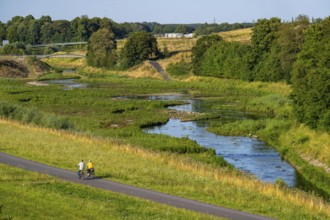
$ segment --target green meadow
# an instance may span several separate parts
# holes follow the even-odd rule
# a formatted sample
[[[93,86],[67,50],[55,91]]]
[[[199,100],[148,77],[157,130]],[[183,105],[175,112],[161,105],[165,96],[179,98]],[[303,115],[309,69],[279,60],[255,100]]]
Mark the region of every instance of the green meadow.
[[[14,168],[0,164],[1,171],[0,184],[1,199],[0,206],[0,219],[188,219],[216,219],[214,217],[171,207],[107,191],[104,191],[81,185],[63,181],[49,176]]]

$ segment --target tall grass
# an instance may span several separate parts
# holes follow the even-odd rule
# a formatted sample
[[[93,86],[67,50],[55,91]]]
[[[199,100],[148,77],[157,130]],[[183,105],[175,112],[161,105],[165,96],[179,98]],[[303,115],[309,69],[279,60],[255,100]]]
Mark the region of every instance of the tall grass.
[[[55,129],[70,129],[74,126],[69,122],[67,118],[61,117],[54,114],[48,114],[39,112],[36,108],[30,108],[24,107],[14,104],[2,101],[0,101],[0,118],[2,117],[19,121],[29,124],[29,123]]]
[[[7,166],[0,164],[1,173],[0,178],[0,189],[1,197],[0,206],[3,210],[0,210],[0,219],[135,219],[219,219],[207,215],[163,205],[103,190],[93,188],[60,180],[56,178]]]
[[[82,159],[94,159],[97,175],[121,182],[135,185],[206,202],[282,219],[325,219],[330,217],[330,205],[319,198],[295,189],[285,188],[270,184],[263,183],[251,177],[245,176],[234,170],[225,169],[192,160],[187,157],[173,154],[154,152],[124,144],[118,144],[109,139],[97,138],[41,128],[22,125],[2,120],[0,124],[0,146],[6,146],[3,151],[12,154],[70,170],[75,170],[77,162]]]

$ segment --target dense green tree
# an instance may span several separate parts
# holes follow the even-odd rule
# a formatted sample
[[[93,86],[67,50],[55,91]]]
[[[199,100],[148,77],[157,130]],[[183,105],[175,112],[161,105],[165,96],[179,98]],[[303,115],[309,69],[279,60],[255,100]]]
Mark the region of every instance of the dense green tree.
[[[180,33],[184,34],[188,33],[188,27],[185,25],[178,25],[175,30],[174,32],[176,33]]]
[[[31,20],[30,22],[29,20],[28,26],[29,38],[28,43],[32,45],[37,44],[41,44],[41,24],[40,20]]]
[[[70,27],[70,22],[65,20],[57,20],[53,22],[52,23],[53,35],[51,39],[51,42],[55,43],[66,42],[70,41],[72,37]]]
[[[291,80],[291,74],[293,65],[297,58],[298,54],[301,50],[301,46],[303,45],[304,39],[304,33],[310,24],[308,16],[300,15],[292,22],[282,24],[280,28],[278,38],[275,43],[279,48],[279,54],[278,54],[280,62],[281,72],[282,77],[285,81],[290,82]]]
[[[330,51],[330,17],[329,17],[320,22],[310,25],[305,34],[304,42],[300,53],[299,53],[298,58],[294,65],[292,81],[293,87],[292,97],[294,101],[295,114],[299,122],[305,123],[313,128],[321,128],[330,131]]]
[[[2,40],[5,40],[6,38],[6,34],[7,36],[6,32],[6,28],[5,24],[0,21],[0,42],[1,40],[0,44],[2,45]]]
[[[88,40],[90,35],[88,30],[89,26],[89,20],[87,16],[81,16],[80,21],[79,19],[77,31],[78,39],[81,41],[86,41]]]
[[[256,81],[271,82],[275,82],[284,80],[283,71],[282,73],[281,65],[280,56],[279,58],[280,49],[279,45],[274,43],[271,48],[269,52],[265,53],[259,58],[259,62],[255,64],[253,69],[254,69],[253,79]]]
[[[0,48],[0,54],[3,55],[25,55],[26,53],[26,48],[24,43],[16,42],[17,43],[8,44]]]
[[[113,68],[115,67],[117,63],[116,44],[115,37],[113,33],[108,30],[110,29],[103,28],[94,33],[93,33],[88,42],[88,46],[87,59],[88,64],[96,67],[100,67]]]
[[[43,24],[41,28],[41,41],[43,44],[47,44],[52,43],[52,38],[54,34],[54,29],[52,23],[48,22],[47,22]]]
[[[193,72],[198,75],[198,74],[202,74],[201,71],[201,63],[202,57],[204,53],[207,49],[220,42],[223,40],[219,35],[210,35],[201,38],[197,40],[196,44],[192,49],[192,56]]]
[[[224,78],[230,78],[241,79],[250,81],[252,76],[249,65],[249,60],[251,56],[251,49],[249,45],[247,45],[235,42],[228,42],[222,41],[207,49],[207,50],[202,56],[200,64],[200,75],[212,76]]]
[[[24,18],[20,16],[14,16],[9,22],[8,20],[7,27],[7,41],[8,39],[10,43],[14,43],[19,41],[18,28],[19,24],[24,21]]]
[[[159,52],[158,50],[156,38],[150,33],[144,32],[134,32],[132,33],[131,33],[126,42],[123,49],[122,54],[123,59],[122,61],[122,65],[124,68],[128,68],[138,64],[148,59],[157,57]]]
[[[270,19],[259,19],[255,24],[253,28],[253,32],[252,34],[251,41],[254,51],[254,55],[255,63],[258,63],[265,53],[271,52],[270,51],[273,41],[277,38],[279,27],[280,29],[281,21],[279,18],[272,18]]]
[[[39,20],[42,25],[45,23],[51,23],[52,22],[52,18],[49,16],[42,16]]]

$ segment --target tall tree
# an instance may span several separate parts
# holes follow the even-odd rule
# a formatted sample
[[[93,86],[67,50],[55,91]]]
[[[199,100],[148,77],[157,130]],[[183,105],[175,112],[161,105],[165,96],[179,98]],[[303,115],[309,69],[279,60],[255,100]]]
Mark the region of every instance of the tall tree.
[[[45,44],[52,43],[52,39],[54,34],[54,30],[53,26],[51,22],[47,22],[43,24],[41,28],[41,40],[43,44]]]
[[[294,106],[295,114],[299,122],[305,123],[313,128],[321,128],[330,132],[330,51],[330,16],[319,23],[317,23],[310,25],[305,34],[305,39],[300,53],[299,53],[298,58],[294,65],[292,81],[293,87],[292,97],[294,101]]]
[[[287,82],[291,82],[291,74],[293,65],[296,60],[299,53],[304,42],[304,34],[305,30],[309,27],[310,22],[308,17],[303,15],[299,15],[293,22],[287,23],[282,24],[280,29],[278,38],[276,41],[276,43],[280,49],[279,54],[280,65],[283,77]]]
[[[196,74],[200,74],[201,62],[203,54],[204,54],[207,49],[220,42],[224,40],[218,35],[210,35],[201,38],[197,40],[196,44],[192,49],[192,56],[193,72]]]
[[[270,51],[273,42],[277,37],[277,31],[278,31],[280,27],[281,21],[279,18],[273,18],[269,19],[259,19],[255,24],[253,28],[252,38],[251,39],[252,45],[254,49],[255,63],[259,62],[262,56],[266,53]]]
[[[71,34],[70,26],[70,22],[66,20],[57,20],[52,23],[53,32],[52,41],[52,42],[57,43],[65,42],[70,41],[72,37]]]
[[[117,65],[116,43],[114,35],[109,29],[103,28],[94,33],[93,33],[88,42],[87,61],[89,65],[99,67],[113,68]]]
[[[29,42],[32,45],[36,44],[40,44],[41,42],[41,24],[40,20],[32,20],[28,22]]]
[[[1,40],[0,44],[2,44],[2,40],[5,40],[6,38],[6,28],[5,24],[0,21],[0,42]]]
[[[135,32],[131,33],[126,42],[123,49],[123,66],[124,68],[128,68],[138,64],[144,61],[145,60],[158,56],[159,51],[158,53],[157,41],[155,37],[150,33],[144,32]]]

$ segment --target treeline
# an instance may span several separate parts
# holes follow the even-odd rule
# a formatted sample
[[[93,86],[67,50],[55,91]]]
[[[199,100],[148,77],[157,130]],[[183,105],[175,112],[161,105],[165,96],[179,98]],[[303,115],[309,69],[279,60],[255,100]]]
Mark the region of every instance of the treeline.
[[[279,18],[261,19],[256,22],[253,29],[251,44],[246,44],[234,42],[227,42],[217,35],[212,35],[200,38],[192,50],[192,66],[194,74],[198,75],[237,79],[241,79],[251,81],[260,81],[273,82],[284,81],[291,84],[293,89],[292,96],[294,102],[295,114],[299,122],[305,123],[313,128],[319,128],[330,131],[330,22],[330,17],[311,21],[307,16],[299,16],[291,22],[281,22]]]
[[[225,31],[249,27],[251,27],[253,23],[231,24],[226,23],[220,24],[161,24],[154,22],[132,23],[118,23],[108,18],[97,18],[99,17],[89,18],[86,16],[77,17],[70,21],[66,20],[54,20],[49,16],[43,16],[39,19],[35,19],[31,14],[25,17],[19,16],[14,17],[6,23],[0,22],[0,39],[2,44],[2,40],[9,40],[10,43],[23,43],[27,45],[44,44],[67,42],[72,42],[87,41],[93,33],[101,29],[106,28],[113,32],[116,39],[120,39],[128,37],[130,33],[134,32],[143,31],[155,34],[173,33],[173,32],[186,34],[187,33],[195,33],[199,35],[203,35],[221,31]]]
[[[215,23],[207,24],[209,23],[199,24],[161,24],[153,22],[151,23],[145,22],[141,24],[147,27],[147,31],[152,33],[156,35],[161,35],[167,33],[181,33],[183,34],[194,33],[195,36],[199,36],[208,35],[214,33],[240,29],[253,27],[253,23],[235,23],[231,24],[227,23],[223,23],[219,24]]]

